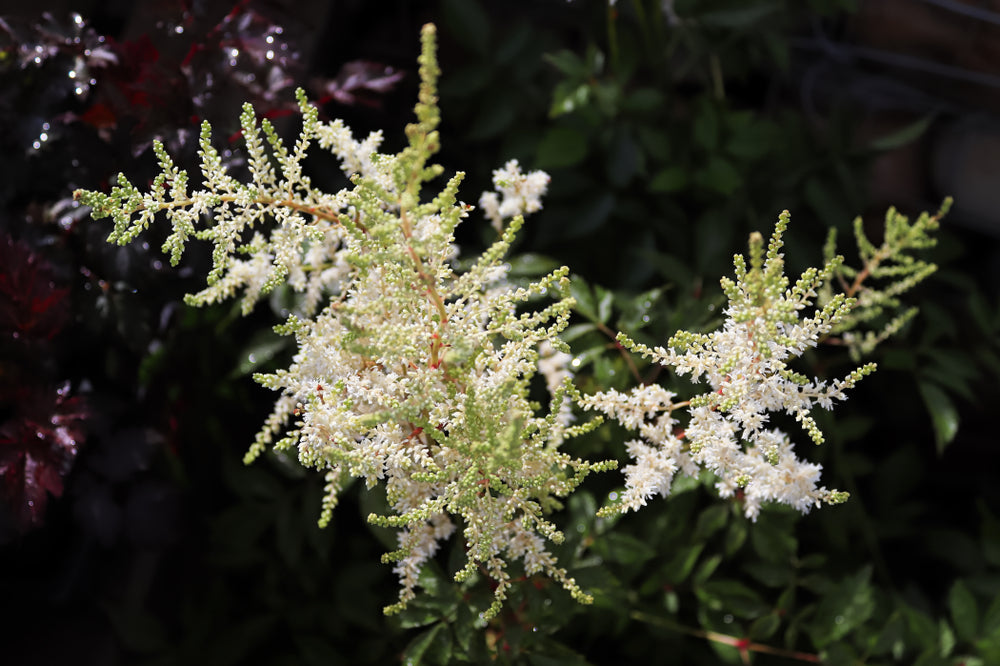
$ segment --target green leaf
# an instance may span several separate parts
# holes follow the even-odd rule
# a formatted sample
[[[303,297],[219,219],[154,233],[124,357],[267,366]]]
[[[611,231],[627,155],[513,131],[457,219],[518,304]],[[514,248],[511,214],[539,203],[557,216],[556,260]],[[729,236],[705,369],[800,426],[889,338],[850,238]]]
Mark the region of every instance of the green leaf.
[[[823,647],[840,640],[866,621],[875,610],[874,592],[870,582],[872,570],[870,566],[864,568],[853,576],[845,579],[834,586],[824,594],[811,623],[811,632],[817,645]]]
[[[557,261],[544,255],[533,253],[525,253],[509,258],[508,263],[511,267],[509,273],[511,277],[529,277],[533,278],[547,274],[559,267],[560,265]]]
[[[604,535],[593,544],[593,550],[605,559],[631,566],[642,564],[656,556],[656,550],[646,542],[632,536],[618,532],[611,532]]]
[[[662,163],[670,163],[672,159],[672,145],[673,141],[669,132],[659,125],[648,124],[641,124],[636,127],[637,139],[645,154]]]
[[[570,78],[584,78],[588,76],[590,72],[590,65],[576,54],[573,50],[563,50],[555,53],[546,53],[543,59]]]
[[[901,614],[897,611],[890,616],[889,620],[883,627],[879,633],[873,651],[875,655],[886,654],[891,654],[897,661],[901,658],[906,646],[905,643],[905,632],[906,624]]]
[[[743,567],[753,578],[770,587],[783,587],[791,583],[794,575],[794,570],[786,563],[759,561],[746,562]]]
[[[692,571],[698,559],[704,548],[704,544],[696,544],[678,550],[663,567],[664,574],[663,579],[667,584],[676,585],[686,580]]]
[[[979,620],[977,603],[967,586],[962,580],[957,580],[951,587],[948,597],[948,605],[957,635],[963,641],[972,642],[979,632]]]
[[[576,300],[575,310],[588,319],[598,324],[606,324],[611,318],[614,296],[613,292],[596,285],[592,287],[581,278],[574,276],[571,282],[571,296]]]
[[[290,338],[279,335],[269,328],[265,328],[254,335],[239,354],[240,361],[237,367],[233,372],[231,377],[245,376],[257,371],[260,367],[291,346]]]
[[[565,168],[577,165],[586,157],[588,150],[587,135],[568,127],[558,126],[550,129],[546,132],[540,141],[536,155],[536,169],[556,169]]]
[[[957,433],[959,425],[959,414],[957,409],[945,393],[935,384],[922,381],[918,383],[918,388],[924,403],[930,414],[934,430],[936,446],[938,454],[942,454],[947,445],[951,443]]]
[[[751,122],[741,123],[729,123],[732,133],[725,145],[726,152],[734,157],[749,161],[757,160],[765,155],[777,145],[781,145],[780,131],[777,126],[767,121],[759,120],[751,120]],[[730,117],[743,117],[733,113]]]
[[[434,625],[430,630],[421,633],[412,640],[404,651],[402,662],[405,666],[419,666],[423,664],[440,664],[447,663],[447,659],[440,659],[446,654],[450,657],[451,647],[449,634],[446,624],[442,622]]]
[[[772,637],[780,627],[781,623],[781,619],[777,612],[772,612],[757,619],[751,625],[748,634],[750,638],[757,641],[766,640]]]
[[[1000,640],[1000,595],[993,600],[984,616],[981,629],[984,636],[991,637]]]
[[[940,656],[945,657],[949,656],[954,650],[956,643],[955,633],[949,624],[943,618],[939,622],[939,634]]]
[[[699,584],[703,583],[709,579],[722,561],[722,555],[713,555],[703,562],[692,578],[693,582]]]
[[[740,187],[743,181],[741,174],[730,162],[723,158],[714,155],[706,165],[695,172],[694,181],[703,188],[712,190],[726,196],[730,195]]]
[[[693,537],[695,541],[704,541],[720,530],[725,527],[730,511],[728,505],[724,504],[716,504],[709,507],[702,512],[698,519]]]
[[[778,519],[777,515],[764,513],[750,528],[751,542],[755,552],[766,561],[782,562],[789,562],[797,549],[797,541],[791,532],[790,525]]]
[[[600,323],[607,324],[611,317],[614,295],[611,291],[605,289],[599,286],[595,286],[595,290],[598,300],[597,309],[597,313]]]
[[[528,656],[528,663],[532,666],[588,666],[589,662],[585,658],[568,647],[550,639],[544,641],[537,651]]]
[[[767,605],[757,592],[742,583],[732,580],[713,580],[698,586],[695,591],[699,598],[712,609],[726,612],[741,618],[752,618],[760,616],[767,609]]]
[[[873,140],[868,146],[870,150],[879,152],[892,150],[902,147],[915,141],[923,135],[935,120],[935,115],[931,114],[921,118],[898,130]]]
[[[593,291],[586,281],[581,276],[573,275],[571,280],[570,287],[571,295],[575,302],[574,309],[589,320],[599,323],[599,318],[597,312],[597,307]]]
[[[720,130],[717,110],[709,101],[699,105],[692,126],[692,136],[697,145],[710,155],[715,153],[719,142]]]
[[[567,343],[571,342],[583,336],[598,330],[596,325],[591,323],[583,323],[579,324],[574,324],[566,328],[560,336]]]
[[[739,518],[732,521],[727,531],[724,548],[725,553],[727,557],[731,556],[741,548],[745,541],[748,534],[748,529],[746,520]]]
[[[666,193],[678,191],[684,189],[688,183],[688,176],[687,172],[684,168],[677,166],[672,166],[661,170],[653,177],[648,186],[651,192],[659,192]]]
[[[430,607],[419,602],[419,600],[414,600],[408,604],[406,608],[398,614],[399,627],[409,629],[427,626],[441,620],[441,614],[437,608]]]
[[[627,332],[637,331],[650,323],[655,312],[655,308],[659,305],[663,289],[657,288],[639,294],[623,301],[619,298],[620,315],[616,323],[616,329]]]

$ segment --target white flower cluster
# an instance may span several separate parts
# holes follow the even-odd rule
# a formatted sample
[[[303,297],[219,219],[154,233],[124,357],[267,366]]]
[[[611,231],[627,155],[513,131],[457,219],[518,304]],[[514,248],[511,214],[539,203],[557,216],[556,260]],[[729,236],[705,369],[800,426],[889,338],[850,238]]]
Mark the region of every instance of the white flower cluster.
[[[522,173],[518,160],[512,159],[507,162],[504,167],[493,171],[493,182],[497,192],[485,192],[480,196],[479,205],[498,233],[502,231],[504,220],[520,215],[526,215],[542,209],[541,198],[545,195],[550,178],[544,171],[533,171],[527,174]]]
[[[516,159],[492,174],[497,192],[483,194],[479,204],[501,237],[463,272],[456,272],[454,230],[473,208],[457,200],[460,172],[429,200],[422,188],[444,170],[428,161],[439,147],[433,26],[424,29],[417,122],[406,127],[408,146],[396,155],[380,154],[381,132],[358,141],[340,120],[325,124],[299,91],[304,127],[291,148],[247,105],[241,118],[251,182],[243,183],[225,172],[205,124],[201,138],[203,187],[190,193],[188,177],[156,142],[161,173],[144,194],[121,175],[111,193],[77,192],[95,218],[112,217],[115,226],[110,239],[123,244],[135,238],[162,212],[173,225],[164,247],[176,264],[189,238],[213,242],[213,265],[206,288],[187,300],[199,305],[242,295],[244,312],[278,284],[286,283],[300,298],[294,314],[276,330],[295,339],[297,350],[288,368],[254,378],[280,395],[247,456],[248,463],[270,447],[296,450],[302,463],[325,471],[327,487],[321,522],[329,521],[340,491],[352,477],[384,488],[391,515],[370,515],[372,524],[398,529],[398,550],[384,555],[401,580],[399,602],[386,610],[398,611],[414,596],[420,571],[447,538],[460,533],[468,560],[454,578],[463,583],[483,574],[494,581],[494,602],[484,617],[498,613],[511,583],[507,567],[517,561],[525,573],[551,576],[580,601],[590,600],[546,548],[563,536],[547,518],[589,473],[614,468],[615,462],[586,462],[559,450],[564,441],[597,426],[599,419],[574,425],[573,404],[605,413],[639,435],[625,445],[631,458],[621,502],[601,511],[637,510],[655,495],[667,496],[676,474],[714,473],[722,496],[741,495],[746,516],[756,518],[764,502],[781,502],[804,512],[822,502],[842,502],[847,495],[819,486],[820,466],[798,459],[788,436],[768,423],[780,411],[796,419],[816,444],[824,439],[810,413],[817,406],[828,409],[875,366],[866,364],[840,380],[809,379],[788,365],[830,334],[848,334],[855,323],[872,319],[933,268],[901,255],[903,250],[927,246],[937,218],[892,221],[883,248],[862,244],[863,269],[851,272],[833,255],[822,270],[810,269],[790,286],[780,252],[789,214],[783,212],[766,250],[760,234],[751,235],[749,257],[735,256],[736,278],[721,281],[728,300],[723,327],[707,335],[680,331],[664,347],[650,348],[619,335],[619,343],[709,387],[685,402],[663,387],[645,384],[626,393],[610,390],[583,397],[573,385],[569,349],[559,336],[569,322],[572,305],[565,266],[524,287],[511,284],[504,258],[526,215],[539,209],[550,178],[540,171],[523,174]],[[329,194],[313,186],[302,165],[313,143],[337,156],[353,187]],[[551,400],[544,409],[528,397],[535,372],[543,376]],[[868,276],[903,278],[880,294],[862,285]],[[824,287],[834,274],[847,291],[837,296]]]
[[[246,185],[225,173],[205,126],[201,143],[204,188],[188,194],[188,177],[157,144],[162,173],[146,194],[121,177],[112,194],[80,193],[96,217],[111,216],[116,224],[111,240],[130,241],[162,210],[174,226],[166,247],[176,262],[189,236],[215,243],[209,286],[189,300],[199,304],[227,298],[242,289],[244,311],[282,280],[303,296],[296,313],[275,330],[295,338],[297,351],[289,368],[254,378],[281,395],[247,456],[248,462],[270,447],[297,450],[300,462],[326,471],[327,491],[321,523],[329,520],[340,490],[351,477],[383,485],[392,514],[369,516],[371,523],[399,529],[399,548],[383,558],[394,563],[401,582],[400,602],[386,611],[400,610],[414,595],[419,572],[444,539],[460,529],[469,559],[455,579],[466,580],[484,573],[495,581],[494,602],[485,615],[498,613],[509,586],[508,563],[519,560],[528,576],[539,572],[557,580],[580,601],[590,600],[546,549],[546,540],[560,542],[563,536],[545,516],[591,472],[614,467],[614,462],[592,463],[573,458],[557,449],[564,440],[596,426],[597,420],[573,427],[567,349],[557,336],[570,320],[568,269],[561,268],[523,288],[508,283],[503,258],[524,219],[519,214],[537,210],[549,176],[539,172],[521,176],[516,160],[495,174],[505,200],[491,212],[511,219],[498,241],[461,275],[454,272],[454,230],[472,208],[456,200],[461,172],[428,202],[420,189],[443,170],[427,162],[438,146],[433,28],[424,30],[417,122],[407,127],[409,146],[397,155],[378,154],[379,133],[357,142],[342,122],[323,123],[300,92],[304,126],[293,148],[286,147],[266,121],[258,126],[253,109],[247,106],[241,119],[252,182]],[[338,156],[354,187],[332,195],[314,188],[301,165],[312,142]],[[532,376],[540,369],[546,377],[552,404],[542,411],[528,397]],[[194,228],[202,214],[212,217],[210,227]],[[554,297],[555,301],[538,309],[531,302]]]
[[[863,366],[844,378],[828,382],[804,377],[787,366],[837,325],[854,307],[854,300],[838,295],[808,318],[801,313],[816,301],[817,291],[841,261],[838,257],[821,270],[808,269],[792,288],[783,273],[782,236],[789,219],[786,211],[780,218],[764,257],[762,237],[755,233],[750,240],[751,267],[748,271],[744,257],[736,255],[736,281],[723,279],[723,287],[729,299],[724,326],[710,334],[677,333],[665,348],[651,349],[620,335],[619,340],[626,346],[709,386],[709,391],[686,402],[675,403],[673,394],[657,386],[642,386],[625,395],[612,390],[585,397],[582,404],[611,416],[628,428],[638,430],[642,439],[627,444],[634,463],[625,468],[626,489],[616,510],[635,510],[655,494],[666,495],[677,470],[691,476],[706,468],[717,476],[720,495],[727,497],[741,491],[746,515],[755,519],[763,502],[772,501],[788,504],[803,512],[823,502],[842,502],[847,495],[818,486],[821,466],[797,459],[787,434],[775,429],[765,429],[771,412],[785,412],[796,419],[814,442],[822,443],[822,435],[809,412],[817,405],[827,409],[861,378],[874,370],[874,363]],[[682,428],[673,417],[673,410],[687,408],[687,424]]]

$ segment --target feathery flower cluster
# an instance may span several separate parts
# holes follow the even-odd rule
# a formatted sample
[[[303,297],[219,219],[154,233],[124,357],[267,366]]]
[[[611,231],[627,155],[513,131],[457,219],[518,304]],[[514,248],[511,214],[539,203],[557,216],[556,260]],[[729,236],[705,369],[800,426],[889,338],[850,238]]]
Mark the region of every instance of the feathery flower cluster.
[[[724,498],[742,490],[746,516],[755,519],[763,502],[772,501],[788,504],[803,512],[823,502],[843,502],[847,495],[818,486],[821,467],[798,459],[788,436],[779,430],[766,428],[771,412],[784,412],[795,418],[815,443],[822,443],[823,436],[809,412],[817,405],[830,410],[834,400],[845,400],[845,391],[876,368],[868,363],[843,378],[828,382],[805,377],[789,368],[789,364],[832,330],[855,308],[856,300],[838,293],[807,317],[802,313],[816,301],[819,290],[843,261],[834,256],[822,270],[808,269],[792,287],[785,275],[781,239],[790,218],[787,211],[781,215],[766,250],[760,233],[750,236],[750,267],[742,255],[735,256],[736,279],[723,278],[722,286],[728,300],[723,327],[707,335],[680,331],[664,347],[650,348],[619,334],[618,340],[628,348],[709,386],[709,391],[684,402],[674,402],[674,394],[658,386],[639,386],[626,395],[613,390],[582,398],[586,407],[604,412],[641,436],[626,445],[634,463],[625,468],[626,488],[620,503],[606,508],[605,512],[636,510],[655,494],[666,496],[677,471],[693,476],[701,469],[711,470],[718,478],[717,488]],[[688,418],[683,428],[674,418],[673,411],[686,407]]]
[[[948,197],[935,215],[924,212],[913,222],[893,208],[887,210],[882,244],[877,247],[867,238],[861,217],[854,220],[854,233],[862,267],[854,268],[841,263],[835,270],[834,277],[842,292],[857,299],[856,307],[831,330],[831,336],[840,336],[838,341],[847,347],[855,361],[868,354],[879,344],[897,332],[918,313],[914,306],[894,315],[901,307],[899,296],[914,287],[937,270],[936,265],[911,256],[911,251],[931,248],[937,243],[931,233],[938,229],[940,219],[946,214],[952,202]],[[836,252],[836,229],[831,229],[824,251],[826,260],[831,262]],[[821,305],[831,299],[834,292],[829,282],[820,293],[818,301]],[[881,328],[877,331],[867,327],[876,325]],[[872,284],[875,280],[881,281],[882,285]]]
[[[479,205],[498,233],[502,231],[505,219],[520,215],[525,215],[541,210],[541,199],[546,193],[550,177],[544,171],[534,171],[527,174],[522,174],[518,160],[512,159],[507,162],[504,167],[493,171],[493,182],[497,192],[485,192],[480,196]]]
[[[372,524],[399,529],[399,548],[382,559],[394,563],[401,582],[399,602],[385,610],[398,612],[414,596],[420,570],[445,538],[461,529],[468,561],[455,577],[462,582],[483,573],[494,580],[495,598],[485,617],[498,613],[510,584],[507,563],[520,559],[527,575],[541,573],[556,579],[579,601],[590,600],[546,549],[546,541],[559,542],[563,536],[546,517],[590,472],[614,468],[615,462],[593,463],[573,458],[557,448],[566,439],[596,426],[597,420],[572,427],[565,401],[578,395],[558,366],[567,350],[558,337],[571,315],[566,267],[522,288],[506,282],[505,254],[523,221],[518,214],[503,230],[501,238],[460,275],[453,270],[454,230],[472,208],[456,200],[461,172],[428,202],[421,197],[421,187],[443,171],[427,161],[438,148],[434,30],[430,25],[423,32],[417,121],[405,129],[410,144],[397,155],[378,154],[379,133],[357,142],[342,122],[325,123],[299,93],[304,128],[293,147],[286,147],[266,119],[259,127],[252,107],[241,116],[252,182],[245,184],[225,173],[205,125],[201,143],[203,188],[189,193],[187,176],[157,144],[162,173],[144,194],[121,176],[112,193],[78,192],[95,217],[111,216],[116,224],[110,240],[128,243],[162,211],[174,228],[164,247],[176,263],[189,236],[215,243],[214,264],[206,289],[188,298],[194,305],[218,301],[242,291],[244,311],[282,281],[303,295],[299,309],[277,331],[295,338],[298,350],[290,367],[254,378],[281,395],[247,456],[248,463],[270,447],[297,450],[301,463],[326,471],[327,490],[321,521],[328,522],[340,490],[351,477],[364,479],[368,487],[384,484],[392,515],[370,515]],[[505,198],[496,211],[501,217],[538,209],[548,175],[538,172],[523,177],[514,161],[496,176]],[[338,156],[354,187],[332,194],[316,190],[302,167],[312,142]],[[541,410],[528,399],[530,380],[541,365],[553,395],[549,410]],[[532,309],[531,302],[555,295],[555,302]],[[202,217],[211,218],[210,227],[195,228]]]
[[[675,475],[711,470],[723,497],[741,493],[746,514],[755,519],[765,501],[781,502],[805,512],[815,505],[845,501],[847,495],[818,485],[821,466],[798,459],[788,434],[768,426],[772,412],[793,416],[816,444],[824,439],[810,412],[817,406],[829,408],[875,366],[866,363],[845,377],[828,381],[802,376],[788,366],[819,341],[835,339],[862,352],[900,325],[897,318],[875,339],[851,337],[852,329],[899,305],[895,297],[934,270],[905,253],[929,245],[938,217],[923,216],[912,224],[891,212],[884,245],[876,249],[857,228],[863,268],[847,269],[829,241],[826,267],[807,270],[792,286],[785,275],[781,240],[790,216],[783,212],[767,247],[759,233],[750,237],[749,259],[735,256],[736,277],[721,280],[728,302],[724,326],[709,334],[680,331],[663,347],[650,348],[619,334],[621,344],[710,388],[686,402],[656,384],[582,397],[572,383],[567,345],[559,337],[572,315],[567,267],[520,288],[508,281],[505,257],[527,213],[538,211],[550,177],[541,171],[524,174],[515,159],[493,173],[496,192],[482,195],[480,206],[501,237],[462,273],[455,271],[454,230],[473,208],[457,200],[460,172],[429,200],[423,187],[444,171],[428,160],[439,148],[434,28],[423,29],[417,121],[406,128],[408,146],[397,154],[379,154],[380,131],[358,141],[341,121],[323,122],[299,90],[303,128],[291,147],[247,105],[241,117],[251,180],[245,183],[227,173],[204,124],[201,137],[203,187],[190,192],[188,174],[175,165],[160,143],[153,145],[162,171],[145,193],[121,175],[110,193],[76,192],[95,218],[111,217],[115,224],[109,240],[124,244],[136,238],[162,212],[173,228],[162,248],[176,264],[190,238],[215,245],[207,287],[186,299],[197,306],[241,295],[244,313],[281,283],[300,295],[295,312],[276,331],[295,338],[297,352],[288,368],[254,378],[280,395],[245,459],[249,463],[269,448],[296,449],[301,463],[325,471],[327,487],[320,523],[329,522],[340,491],[352,477],[385,489],[391,515],[369,515],[371,524],[398,529],[398,549],[384,556],[401,580],[400,600],[385,611],[399,611],[414,597],[420,571],[445,540],[460,530],[468,560],[454,578],[462,583],[482,574],[494,581],[494,601],[483,617],[497,614],[511,585],[507,565],[518,560],[526,574],[551,576],[581,602],[590,600],[546,548],[564,537],[547,517],[592,472],[614,468],[614,461],[588,462],[559,451],[563,441],[596,427],[601,418],[575,425],[573,404],[605,413],[639,434],[625,445],[631,458],[621,502],[602,509],[603,514],[638,509],[656,494],[668,495]],[[313,143],[336,156],[353,186],[332,194],[314,188],[303,164]],[[551,399],[546,409],[528,399],[534,373],[542,374]],[[864,284],[869,276],[891,281],[881,292]]]

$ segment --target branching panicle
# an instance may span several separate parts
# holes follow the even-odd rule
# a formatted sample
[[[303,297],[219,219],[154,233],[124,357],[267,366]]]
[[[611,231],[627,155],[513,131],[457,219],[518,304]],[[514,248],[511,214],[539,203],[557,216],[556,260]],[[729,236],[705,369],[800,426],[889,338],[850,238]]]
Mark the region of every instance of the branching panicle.
[[[742,494],[745,513],[755,519],[763,502],[776,501],[805,511],[822,503],[841,503],[847,494],[818,486],[821,467],[798,459],[787,433],[766,427],[772,412],[783,412],[794,418],[811,441],[820,445],[825,439],[810,411],[818,406],[828,409],[861,379],[876,370],[874,362],[863,365],[839,380],[810,379],[788,365],[833,332],[844,332],[845,338],[875,304],[885,305],[912,280],[927,274],[927,266],[903,253],[928,246],[934,241],[927,235],[936,225],[935,217],[923,216],[911,226],[890,210],[884,246],[877,248],[861,236],[858,243],[865,266],[862,272],[848,273],[841,256],[835,256],[832,235],[827,244],[825,267],[807,269],[790,289],[784,270],[782,237],[791,217],[783,211],[765,251],[763,237],[755,232],[749,239],[749,260],[738,254],[734,259],[735,279],[723,278],[721,284],[728,301],[722,328],[709,334],[680,331],[671,337],[666,348],[645,346],[620,333],[616,339],[625,347],[708,386],[708,390],[680,404],[657,387],[641,386],[624,395],[612,390],[583,398],[585,407],[603,412],[641,435],[627,445],[634,463],[625,468],[626,488],[619,503],[605,508],[604,514],[637,509],[655,494],[668,495],[676,472],[693,475],[706,468],[716,475],[721,496]],[[860,287],[866,277],[903,276],[909,277],[892,285],[875,300]],[[833,294],[829,282],[852,273],[856,288]],[[683,407],[687,413],[687,423],[679,428],[673,413]]]
[[[526,214],[541,205],[507,208],[505,217],[513,217],[501,238],[464,274],[455,276],[453,231],[472,209],[457,198],[463,174],[457,173],[434,197],[423,198],[423,188],[444,170],[427,162],[439,148],[434,29],[424,29],[417,121],[406,128],[408,145],[397,155],[378,154],[379,133],[357,142],[342,122],[323,123],[299,90],[302,130],[291,148],[247,105],[240,116],[251,181],[246,185],[227,175],[205,124],[201,135],[202,188],[188,193],[188,178],[158,143],[155,148],[162,172],[145,195],[122,177],[111,193],[81,192],[77,195],[99,217],[111,216],[116,224],[110,240],[131,242],[161,212],[174,228],[165,246],[175,264],[191,237],[214,243],[213,264],[205,289],[187,299],[198,306],[242,293],[244,311],[249,311],[261,296],[283,282],[300,295],[299,307],[277,331],[294,337],[298,350],[289,368],[254,376],[259,383],[281,394],[245,458],[249,463],[269,447],[297,449],[301,463],[327,471],[321,523],[328,523],[344,480],[358,476],[370,487],[383,482],[393,513],[369,518],[373,524],[399,529],[399,548],[383,559],[393,563],[402,585],[399,602],[386,610],[399,611],[414,595],[420,569],[444,539],[460,529],[470,558],[459,579],[478,569],[496,581],[495,600],[486,615],[498,613],[509,585],[508,562],[519,559],[527,573],[549,575],[583,602],[589,599],[547,550],[544,541],[560,542],[562,534],[544,517],[590,473],[614,468],[614,462],[585,463],[558,450],[562,441],[597,424],[572,425],[567,372],[538,351],[565,348],[558,336],[568,323],[571,305],[566,267],[518,289],[505,281],[507,266],[501,262]],[[353,186],[332,195],[316,190],[304,172],[304,160],[314,143],[338,156]],[[527,400],[530,381],[541,369],[554,399],[548,413]],[[556,300],[545,308],[524,310],[523,303],[546,294]],[[507,165],[513,179],[547,182],[548,176],[521,175],[516,163]]]
[[[573,386],[569,347],[559,336],[570,322],[573,305],[566,266],[522,287],[509,283],[504,259],[527,215],[539,209],[550,178],[543,172],[524,173],[515,159],[492,173],[496,192],[484,193],[478,203],[500,237],[462,273],[455,268],[454,231],[473,209],[459,199],[460,171],[430,197],[424,192],[445,169],[429,161],[440,147],[434,27],[423,30],[416,121],[405,127],[407,145],[398,154],[380,154],[381,131],[357,141],[342,121],[323,122],[301,89],[297,93],[303,128],[291,147],[247,104],[240,117],[250,178],[243,183],[227,173],[205,123],[200,137],[201,183],[196,188],[158,142],[153,147],[161,170],[146,193],[120,175],[110,193],[76,192],[95,218],[112,218],[111,242],[133,241],[161,213],[171,225],[163,250],[175,265],[191,239],[211,242],[213,262],[205,288],[185,299],[195,306],[240,296],[245,314],[268,292],[284,283],[298,297],[293,312],[275,331],[293,337],[297,350],[288,368],[253,376],[280,396],[244,459],[248,464],[268,449],[295,450],[301,463],[324,471],[326,487],[319,523],[329,523],[340,491],[352,477],[385,487],[390,513],[368,517],[371,524],[398,529],[398,548],[382,557],[401,578],[399,600],[385,611],[398,612],[415,596],[419,573],[443,541],[459,530],[468,558],[454,579],[470,585],[478,571],[493,579],[494,599],[483,616],[498,614],[511,583],[508,565],[517,560],[527,575],[546,574],[582,603],[592,601],[547,549],[564,536],[548,518],[590,473],[611,470],[617,463],[576,459],[560,449],[565,440],[597,428],[601,417],[575,424],[574,404],[602,412],[639,434],[625,445],[631,458],[621,503],[603,510],[604,515],[645,505],[650,496],[669,494],[674,475],[712,471],[722,496],[742,495],[746,514],[754,519],[765,501],[778,501],[804,511],[823,502],[842,503],[847,495],[818,486],[820,466],[798,459],[788,434],[767,426],[770,413],[785,412],[818,445],[824,438],[810,412],[817,406],[828,409],[876,366],[865,364],[839,380],[812,379],[789,366],[819,341],[836,335],[855,352],[866,350],[913,315],[899,315],[878,334],[854,330],[898,306],[897,297],[935,269],[909,255],[932,244],[938,217],[922,216],[912,223],[890,210],[884,242],[876,248],[856,225],[862,268],[846,267],[830,236],[824,268],[806,270],[793,285],[784,273],[783,239],[790,217],[783,211],[767,244],[760,233],[751,234],[747,256],[734,256],[735,277],[720,281],[728,302],[723,327],[711,333],[679,331],[662,347],[651,348],[618,334],[620,345],[709,387],[684,403],[656,384],[584,396]],[[318,148],[334,154],[351,186],[333,194],[316,188],[305,171],[307,155]],[[546,409],[528,399],[534,374],[541,374],[551,399]],[[868,279],[887,282],[877,290]]]
[[[860,261],[860,267],[852,267],[842,264],[836,267],[833,274],[842,292],[857,299],[858,305],[830,330],[830,341],[846,345],[855,361],[872,352],[876,346],[897,332],[916,314],[915,310],[903,307],[898,297],[913,288],[937,270],[936,265],[915,257],[914,252],[931,248],[937,243],[933,235],[951,205],[951,198],[945,200],[934,215],[924,212],[913,222],[893,208],[887,210],[882,243],[877,246],[867,237],[861,217],[854,221],[854,234]],[[836,252],[836,232],[832,228],[823,252],[828,259]],[[820,302],[833,298],[833,287],[828,287],[821,295]]]

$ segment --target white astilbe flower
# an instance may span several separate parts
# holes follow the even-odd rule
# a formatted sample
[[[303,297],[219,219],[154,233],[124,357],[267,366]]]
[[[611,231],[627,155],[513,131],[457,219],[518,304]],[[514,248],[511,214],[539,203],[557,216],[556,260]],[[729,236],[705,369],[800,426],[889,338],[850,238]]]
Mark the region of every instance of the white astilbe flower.
[[[804,512],[824,502],[844,502],[847,495],[818,486],[821,466],[798,459],[787,434],[765,427],[772,412],[784,412],[797,420],[813,442],[822,444],[823,436],[809,412],[817,406],[830,410],[834,400],[845,400],[845,391],[875,368],[874,364],[864,365],[840,380],[807,379],[787,366],[832,330],[855,307],[855,300],[842,295],[832,297],[809,317],[803,313],[815,302],[818,290],[843,260],[834,257],[822,270],[808,269],[792,287],[783,272],[782,237],[790,216],[785,211],[780,218],[765,253],[761,234],[750,236],[750,269],[742,255],[735,256],[736,280],[721,280],[729,302],[723,327],[707,335],[680,331],[664,347],[650,348],[619,335],[621,344],[710,387],[708,391],[687,401],[675,403],[673,394],[657,386],[641,386],[626,394],[611,390],[583,398],[582,406],[601,411],[642,436],[627,445],[633,463],[624,468],[626,487],[620,502],[606,511],[635,510],[655,494],[666,495],[678,469],[690,476],[705,468],[718,478],[717,488],[724,498],[741,490],[746,516],[755,519],[763,502],[781,502]],[[687,424],[680,428],[672,414],[680,409],[687,413]]]
[[[526,174],[522,173],[518,160],[512,159],[507,162],[504,167],[493,171],[493,182],[497,192],[485,192],[480,196],[479,205],[498,233],[502,231],[504,220],[519,216],[526,216],[542,209],[541,198],[545,195],[550,178],[544,171],[533,171]]]
[[[549,341],[545,340],[538,345],[538,371],[544,377],[549,394],[553,396],[559,392],[561,386],[568,380],[572,380],[573,374],[569,369],[569,365],[572,360],[572,355],[564,351],[557,350]],[[561,426],[566,427],[573,423],[575,419],[572,408],[573,402],[569,396],[564,396],[557,412],[556,420]]]
[[[439,147],[433,27],[425,28],[417,122],[407,127],[408,146],[396,155],[377,154],[381,133],[357,142],[343,122],[323,123],[300,91],[303,127],[295,146],[287,147],[265,120],[259,126],[252,108],[245,107],[242,122],[252,183],[244,184],[226,174],[211,144],[208,126],[202,131],[203,190],[188,194],[188,175],[175,167],[161,145],[155,145],[163,171],[146,195],[122,177],[111,194],[81,193],[96,217],[111,216],[116,224],[111,240],[129,242],[162,210],[174,227],[165,247],[176,261],[190,236],[214,242],[214,265],[207,288],[189,300],[200,305],[242,293],[245,312],[280,282],[302,295],[301,305],[277,331],[293,338],[297,349],[288,368],[254,378],[280,396],[247,456],[248,463],[269,447],[296,450],[301,463],[327,472],[321,523],[329,522],[339,491],[352,476],[370,487],[383,483],[391,514],[368,516],[372,524],[399,529],[399,548],[383,558],[394,563],[401,585],[399,601],[386,612],[399,611],[414,595],[420,569],[454,531],[460,530],[469,560],[455,577],[463,582],[482,569],[495,581],[495,599],[485,616],[497,614],[510,586],[507,563],[519,559],[527,573],[551,576],[580,601],[590,600],[545,548],[564,537],[546,517],[590,472],[613,468],[614,462],[592,463],[571,457],[557,448],[566,439],[596,426],[597,420],[573,427],[571,401],[579,395],[569,382],[567,347],[557,337],[570,318],[568,268],[561,268],[526,286],[511,286],[503,259],[527,213],[537,209],[549,177],[538,172],[523,176],[513,160],[495,176],[504,198],[497,211],[510,219],[499,240],[459,275],[454,272],[454,230],[472,208],[456,200],[461,172],[428,201],[423,186],[443,171],[428,160]],[[313,142],[337,156],[354,187],[331,195],[317,190],[303,173],[302,162]],[[528,398],[532,377],[541,370],[551,393],[551,405],[541,410]],[[201,216],[211,217],[209,227],[194,228]],[[527,305],[552,297],[547,306]]]

